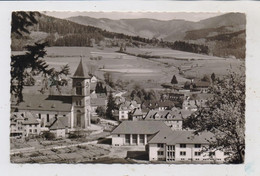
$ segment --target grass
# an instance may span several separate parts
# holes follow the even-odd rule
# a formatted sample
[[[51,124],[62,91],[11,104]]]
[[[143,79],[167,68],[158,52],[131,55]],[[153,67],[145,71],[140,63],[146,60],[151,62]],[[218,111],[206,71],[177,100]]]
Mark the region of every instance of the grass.
[[[244,64],[246,62],[233,59],[227,59],[211,56],[179,51],[163,48],[155,48],[151,49],[143,48],[127,48],[127,52],[133,54],[129,55],[125,55],[117,56],[121,53],[116,52],[120,49],[118,48],[105,48],[103,51],[96,48],[84,47],[47,47],[47,56],[44,58],[50,66],[58,69],[63,65],[68,64],[70,67],[70,73],[74,74],[81,57],[88,66],[89,70],[93,72],[97,77],[103,79],[103,74],[106,72],[110,72],[115,83],[118,79],[131,82],[128,87],[132,86],[136,83],[146,88],[148,87],[153,88],[161,88],[161,83],[169,83],[173,75],[176,75],[177,79],[180,84],[184,84],[187,80],[185,77],[192,75],[200,78],[201,77],[206,74],[210,75],[214,72],[218,76],[222,76],[226,74],[228,69],[232,66],[232,70],[239,71],[239,66]],[[184,71],[184,75],[180,75],[179,73],[178,66]],[[100,57],[100,59],[96,60],[91,59],[91,57]],[[136,55],[147,56],[147,58],[139,57]],[[12,52],[14,54],[20,52]],[[28,89],[34,89],[33,87]]]

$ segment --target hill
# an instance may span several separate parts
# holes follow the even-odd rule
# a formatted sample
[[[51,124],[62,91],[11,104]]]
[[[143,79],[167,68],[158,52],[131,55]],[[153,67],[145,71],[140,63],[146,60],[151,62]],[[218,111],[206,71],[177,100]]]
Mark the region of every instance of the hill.
[[[47,41],[50,46],[83,46],[92,47],[94,46],[103,48],[106,47],[120,47],[121,49],[127,47],[166,47],[179,50],[197,53],[207,54],[224,57],[228,57],[245,58],[245,15],[238,13],[230,13],[197,22],[191,22],[183,20],[175,20],[163,21],[152,19],[143,18],[137,19],[131,19],[113,20],[104,18],[98,19],[83,16],[73,17],[66,19],[60,19],[48,16],[42,14],[38,19],[38,24],[30,29],[31,32],[29,36],[20,37],[16,35],[12,35],[12,50],[21,50],[24,45],[30,44],[39,41]]]

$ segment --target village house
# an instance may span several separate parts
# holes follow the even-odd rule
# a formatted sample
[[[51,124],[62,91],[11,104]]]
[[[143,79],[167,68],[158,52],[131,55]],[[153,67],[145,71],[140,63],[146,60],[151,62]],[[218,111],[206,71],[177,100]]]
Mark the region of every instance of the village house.
[[[40,124],[39,120],[35,117],[35,115],[29,112],[12,112],[11,114],[10,133],[10,137],[14,137],[18,136],[22,137],[35,136],[39,135],[41,131]]]
[[[205,94],[199,93],[198,94],[194,94],[190,96],[187,96],[183,102],[182,107],[182,109],[186,110],[197,111],[198,107],[207,107],[206,101],[207,102],[212,96],[212,94],[208,94],[204,93]]]
[[[176,111],[168,110],[163,111],[155,110],[150,110],[147,114],[143,120],[150,121],[161,121],[163,122],[173,130],[182,130],[182,123],[183,119],[182,116],[181,111],[175,110]]]
[[[171,162],[175,161],[192,162],[216,162],[223,163],[227,156],[226,152],[221,151],[217,150],[209,150],[209,141],[214,140],[214,135],[209,132],[203,132],[197,135],[193,134],[194,131],[160,131],[148,142],[149,148],[149,161],[164,161]]]
[[[67,131],[69,126],[68,124],[68,120],[67,117],[59,117],[58,119],[57,117],[51,125],[50,124],[49,131],[54,134],[56,138],[65,138],[67,133],[69,132]]]
[[[112,131],[112,145],[115,146],[120,146],[124,145],[129,146],[129,145],[140,146],[145,146],[149,140],[153,137],[153,135],[160,131],[171,131],[171,129],[164,123],[160,121],[124,121]]]
[[[136,104],[138,103],[135,101],[126,101],[120,105],[119,110],[119,121],[125,120],[129,120],[129,113],[130,113],[136,108],[140,108],[140,104]]]
[[[131,114],[130,115],[129,120],[135,121],[142,120],[144,119],[142,118],[144,118],[146,113],[141,110],[143,109],[139,108],[135,108]]]
[[[88,74],[86,67],[81,60],[72,78],[72,95],[56,95],[34,94],[23,94],[24,101],[15,106],[13,102],[11,108],[13,112],[30,112],[36,115],[35,119],[39,119],[41,128],[48,128],[53,121],[58,117],[66,117],[68,126],[69,127],[69,131],[73,131],[77,128],[86,129],[90,126],[90,115],[91,111],[90,94],[90,78],[91,78]]]

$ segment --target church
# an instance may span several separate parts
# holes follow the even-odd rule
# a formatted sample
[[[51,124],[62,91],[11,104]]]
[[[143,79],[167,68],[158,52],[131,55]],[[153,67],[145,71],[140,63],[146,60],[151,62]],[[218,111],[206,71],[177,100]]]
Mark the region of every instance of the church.
[[[66,123],[66,131],[68,132],[78,130],[78,129],[85,130],[91,125],[90,116],[91,112],[90,95],[90,89],[91,77],[88,72],[86,65],[84,65],[82,59],[81,59],[75,72],[72,78],[72,88],[71,95],[56,95],[34,94],[23,94],[25,100],[18,105],[11,104],[11,110],[14,112],[24,113],[29,112],[39,121],[40,125],[42,131],[47,130],[59,119],[63,119]]]

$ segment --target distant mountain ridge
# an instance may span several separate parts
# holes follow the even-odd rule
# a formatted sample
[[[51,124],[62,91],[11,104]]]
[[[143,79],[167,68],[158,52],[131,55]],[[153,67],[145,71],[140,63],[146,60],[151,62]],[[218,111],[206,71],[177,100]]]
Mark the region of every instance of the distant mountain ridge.
[[[169,41],[184,40],[187,31],[197,30],[205,28],[217,28],[223,26],[231,26],[234,28],[245,28],[246,19],[244,14],[238,13],[228,13],[218,16],[209,18],[198,22],[194,22],[182,20],[174,20],[164,21],[152,19],[143,18],[137,19],[126,19],[114,20],[103,18],[98,19],[85,16],[78,16],[67,18],[67,20],[75,22],[79,24],[93,26],[109,31],[121,33],[148,38],[153,38],[153,37],[164,40]]]

